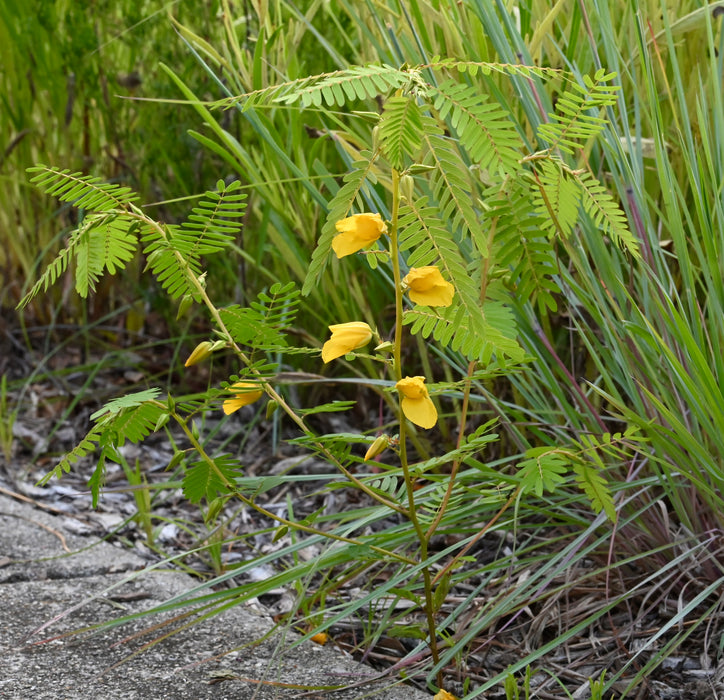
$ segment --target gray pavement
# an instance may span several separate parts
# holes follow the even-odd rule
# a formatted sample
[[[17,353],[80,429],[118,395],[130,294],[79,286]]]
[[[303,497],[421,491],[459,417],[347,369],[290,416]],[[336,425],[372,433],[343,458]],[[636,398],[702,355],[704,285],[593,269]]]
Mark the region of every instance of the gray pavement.
[[[196,581],[187,575],[172,571],[148,570],[148,563],[133,553],[97,539],[77,536],[66,529],[63,518],[0,494],[0,699],[43,700],[113,700],[154,699],[203,700],[315,698],[350,700],[373,697],[394,700],[422,700],[433,695],[376,676],[374,670],[356,663],[332,645],[322,646],[307,642],[290,649],[293,633],[273,635],[258,645],[250,645],[272,627],[271,620],[241,604],[165,639],[161,639],[169,627],[161,623],[173,615],[141,619],[93,633],[63,634],[154,606],[193,587]],[[328,686],[353,685],[344,690],[332,690]],[[188,620],[177,619],[171,622],[177,627]]]

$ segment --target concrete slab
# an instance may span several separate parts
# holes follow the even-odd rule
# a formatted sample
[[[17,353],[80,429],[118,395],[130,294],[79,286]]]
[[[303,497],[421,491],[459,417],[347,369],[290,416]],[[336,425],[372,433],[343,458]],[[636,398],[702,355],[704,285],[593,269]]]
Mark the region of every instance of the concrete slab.
[[[293,632],[286,639],[276,635],[254,645],[271,627],[271,620],[239,605],[166,638],[166,632],[187,625],[186,608],[159,617],[136,619],[121,626],[74,634],[68,634],[97,623],[140,612],[192,588],[196,581],[182,573],[144,570],[148,563],[133,553],[94,539],[73,535],[63,526],[63,519],[0,494],[0,698],[44,700],[125,700],[142,699],[165,700],[329,698],[343,700],[372,697],[399,700],[421,700],[432,695],[376,676],[374,670],[358,664],[333,646],[322,647],[308,642],[290,649]],[[36,635],[31,633],[53,621]]]

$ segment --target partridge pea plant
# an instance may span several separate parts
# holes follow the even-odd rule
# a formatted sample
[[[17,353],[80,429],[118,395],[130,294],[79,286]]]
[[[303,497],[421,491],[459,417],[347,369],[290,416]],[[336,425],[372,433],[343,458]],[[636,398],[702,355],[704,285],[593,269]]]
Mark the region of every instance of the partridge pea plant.
[[[300,573],[336,572],[333,578],[342,581],[388,567],[392,572],[365,601],[393,594],[411,599],[423,614],[415,635],[430,649],[430,683],[442,688],[443,648],[454,633],[454,619],[440,614],[465,554],[523,494],[555,491],[570,473],[595,510],[615,520],[614,502],[601,472],[602,454],[614,454],[627,436],[594,435],[577,447],[536,447],[523,454],[513,473],[499,473],[486,466],[485,452],[496,439],[493,421],[479,420],[487,380],[528,369],[509,302],[513,298],[540,311],[543,322],[559,302],[561,265],[579,255],[575,228],[581,216],[597,223],[604,244],[622,246],[636,263],[640,253],[619,206],[582,162],[571,162],[605,126],[604,110],[615,102],[614,76],[601,70],[579,82],[565,72],[524,66],[434,59],[420,66],[368,65],[299,80],[225,100],[210,107],[239,110],[286,109],[346,110],[346,120],[358,130],[330,133],[352,165],[340,184],[330,181],[326,218],[301,291],[290,282],[263,289],[249,306],[219,304],[207,293],[205,258],[230,248],[241,227],[247,197],[239,183],[218,182],[216,191],[205,193],[186,222],[173,226],[148,217],[129,188],[41,165],[30,170],[36,187],[85,211],[86,216],[23,302],[58,280],[74,262],[75,289],[86,297],[102,275],[112,274],[140,253],[160,286],[183,312],[193,303],[205,306],[213,331],[188,356],[189,368],[217,353],[232,353],[239,371],[201,396],[174,397],[154,388],[115,399],[92,415],[94,424],[84,440],[49,473],[59,477],[84,455],[100,453],[90,485],[97,500],[106,466],[126,440],[137,442],[172,423],[182,430],[189,447],[179,450],[170,466],[183,468],[183,492],[192,503],[205,503],[207,518],[234,498],[278,525],[278,533],[335,545]],[[371,509],[357,521],[317,513],[300,520],[265,507],[263,494],[279,485],[283,477],[247,477],[237,455],[215,453],[199,434],[197,416],[209,412],[235,413],[267,396],[267,419],[280,410],[300,433],[295,442],[335,466],[337,476],[326,488],[355,490]],[[349,401],[310,407],[294,406],[286,393],[280,357],[356,369],[361,391],[379,394],[380,416],[354,433],[319,435],[309,426],[309,414],[349,409]],[[389,306],[373,318],[340,318],[320,348],[291,346],[288,336],[303,296],[332,288],[353,275],[389,278]],[[500,81],[510,81],[517,89],[542,90],[552,80],[559,92],[556,111],[535,125],[519,119],[495,100]],[[459,527],[458,512],[471,514],[462,538],[443,552],[431,552],[432,537]],[[455,378],[420,353],[424,340],[460,372]],[[332,607],[320,627],[328,626],[359,607]],[[447,449],[434,448],[441,440],[429,438],[441,427],[455,438]],[[391,521],[395,527],[369,532],[370,524]]]

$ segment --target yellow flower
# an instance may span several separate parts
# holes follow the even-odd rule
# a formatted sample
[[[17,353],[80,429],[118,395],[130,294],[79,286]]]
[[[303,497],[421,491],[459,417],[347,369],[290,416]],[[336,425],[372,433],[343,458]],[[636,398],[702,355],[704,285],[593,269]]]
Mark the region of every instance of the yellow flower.
[[[324,343],[322,350],[322,358],[325,363],[344,355],[367,344],[372,337],[372,331],[369,325],[363,322],[348,322],[350,323],[337,324],[328,327],[332,334],[330,339]]]
[[[425,378],[420,376],[402,378],[395,386],[402,395],[401,407],[404,414],[412,423],[426,429],[434,427],[437,421],[438,414],[425,386]]]
[[[263,396],[264,392],[260,389],[258,384],[247,382],[236,382],[229,388],[238,391],[234,391],[234,397],[224,400],[223,405],[223,410],[226,415],[230,414],[249,404],[253,403]]]
[[[382,234],[387,232],[386,225],[378,213],[361,213],[346,218],[336,223],[336,228],[339,233],[333,238],[332,247],[338,258],[352,254],[368,246],[379,239]]]
[[[447,691],[442,689],[434,696],[433,700],[457,700],[456,696],[453,695]]]
[[[416,304],[434,307],[439,306],[447,307],[451,305],[454,294],[454,288],[452,284],[444,280],[437,266],[426,266],[419,268],[412,268],[402,282],[409,290],[410,299]]]

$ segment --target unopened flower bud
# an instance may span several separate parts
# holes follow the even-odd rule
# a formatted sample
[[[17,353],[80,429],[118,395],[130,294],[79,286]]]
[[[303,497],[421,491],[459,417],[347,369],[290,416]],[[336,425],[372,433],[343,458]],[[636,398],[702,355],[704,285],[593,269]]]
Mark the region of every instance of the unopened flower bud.
[[[390,441],[386,433],[378,436],[368,449],[364,457],[364,461],[369,461],[383,452],[388,446]]]
[[[194,302],[193,294],[187,293],[182,298],[179,305],[176,318],[177,320],[181,319],[192,305]]]
[[[375,126],[372,131],[372,147],[373,153],[377,151],[379,147],[379,126]]]
[[[408,203],[412,203],[414,200],[414,178],[409,175],[403,175],[400,179],[399,184],[401,195],[406,199]]]
[[[269,400],[266,407],[266,419],[269,420],[277,410],[279,406],[277,400]]]
[[[214,344],[210,341],[203,341],[197,345],[189,356],[184,365],[185,367],[189,367],[198,363],[204,360],[211,355],[214,349]]]

